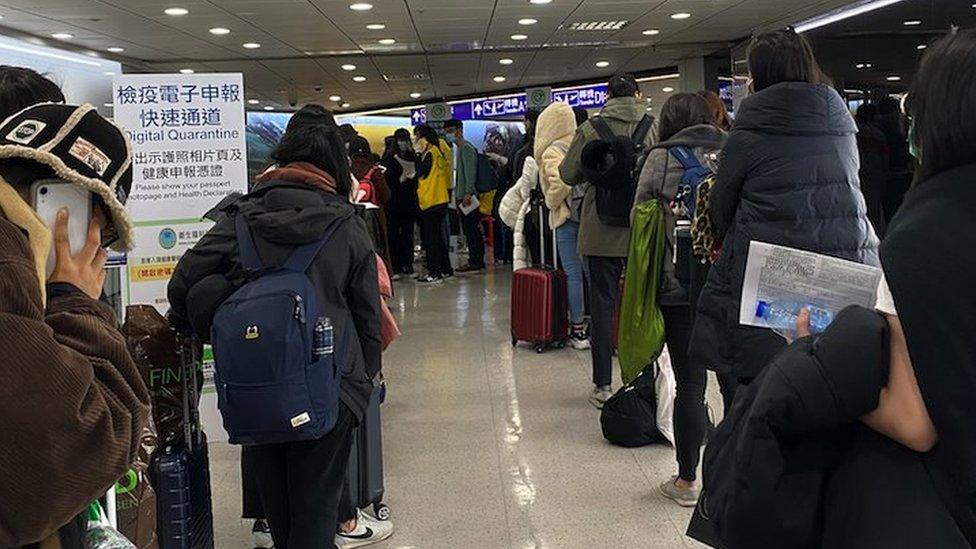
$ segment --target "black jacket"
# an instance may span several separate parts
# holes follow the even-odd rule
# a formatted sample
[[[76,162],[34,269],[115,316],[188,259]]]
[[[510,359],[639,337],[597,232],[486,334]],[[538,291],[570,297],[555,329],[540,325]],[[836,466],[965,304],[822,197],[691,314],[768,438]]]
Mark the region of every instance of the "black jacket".
[[[801,83],[781,83],[746,98],[737,114],[734,127],[720,157],[717,183],[711,194],[710,212],[716,229],[725,236],[722,254],[710,273],[701,297],[692,346],[705,351],[705,363],[722,370],[729,366],[738,378],[753,378],[777,349],[777,337],[762,329],[738,326],[738,311],[749,245],[754,240],[826,254],[878,266],[878,240],[869,221],[859,185],[859,157],[856,141],[856,126],[842,98],[830,86]]]
[[[387,183],[391,191],[391,198],[385,209],[391,217],[418,217],[420,211],[417,191],[418,183],[416,178],[411,178],[401,182],[400,180],[403,173],[403,167],[397,160],[397,156],[408,162],[416,162],[416,154],[412,151],[397,154],[389,153],[382,158],[381,163],[386,169],[385,174]]]
[[[357,216],[352,205],[334,194],[300,183],[272,181],[258,184],[253,191],[226,209],[227,214],[179,261],[168,288],[171,320],[191,326],[200,337],[209,340],[212,321],[218,306],[246,281],[240,262],[235,227],[236,215],[244,215],[254,235],[259,254],[265,263],[284,262],[296,246],[319,240],[333,221],[341,224],[331,239],[320,252],[309,271],[310,278],[317,283],[321,307],[327,308],[337,332],[354,330],[360,344],[350,351],[353,359],[341,385],[341,399],[360,419],[367,406],[374,376],[381,370],[380,301],[376,260],[372,243],[364,221]]]
[[[776,357],[747,388],[741,389],[729,414],[717,428],[705,452],[703,481],[706,488],[698,511],[709,518],[727,549],[768,547],[785,548],[932,548],[949,549],[968,547],[940,497],[927,470],[927,458],[876,433],[859,423],[859,417],[877,408],[880,389],[888,382],[888,326],[878,313],[853,306],[842,312],[822,336],[799,340]]]

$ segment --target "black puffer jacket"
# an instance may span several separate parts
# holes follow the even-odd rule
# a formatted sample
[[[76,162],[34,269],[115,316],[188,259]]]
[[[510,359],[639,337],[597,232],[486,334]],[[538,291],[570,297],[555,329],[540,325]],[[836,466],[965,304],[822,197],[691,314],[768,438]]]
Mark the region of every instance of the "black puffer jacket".
[[[706,364],[721,371],[731,370],[739,378],[752,378],[781,346],[781,339],[767,330],[744,327],[738,325],[738,313],[743,279],[750,242],[754,240],[826,254],[878,266],[878,240],[869,221],[858,178],[859,164],[855,123],[839,93],[828,86],[793,82],[777,84],[746,98],[737,114],[735,124],[720,158],[717,184],[711,195],[711,216],[717,230],[726,234],[722,254],[709,276],[699,302],[692,346]]]
[[[240,261],[235,226],[236,215],[244,215],[255,237],[255,243],[262,260],[269,264],[282,264],[296,247],[320,239],[333,221],[341,224],[330,240],[319,253],[309,271],[310,280],[316,281],[321,305],[333,320],[338,334],[350,329],[356,334],[359,345],[349,349],[350,357],[341,385],[341,399],[360,419],[367,407],[372,388],[371,379],[381,370],[380,302],[376,261],[372,242],[363,219],[357,216],[351,203],[334,194],[299,182],[270,181],[259,183],[252,192],[226,208],[226,215],[181,259],[169,284],[170,316],[174,323],[188,325],[199,335],[208,340],[214,315],[219,305],[246,281]]]

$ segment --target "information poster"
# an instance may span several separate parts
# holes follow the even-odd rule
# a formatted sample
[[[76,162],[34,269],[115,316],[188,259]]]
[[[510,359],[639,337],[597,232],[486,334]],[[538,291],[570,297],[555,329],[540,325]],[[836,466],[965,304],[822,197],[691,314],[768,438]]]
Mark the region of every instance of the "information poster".
[[[241,74],[134,74],[115,76],[113,88],[115,121],[126,130],[133,144],[133,185],[127,205],[136,226],[136,247],[128,257],[128,302],[135,304],[151,304],[165,314],[169,307],[166,295],[166,286],[180,256],[203,236],[213,223],[201,219],[203,215],[230,193],[247,191],[247,173],[243,79]]]

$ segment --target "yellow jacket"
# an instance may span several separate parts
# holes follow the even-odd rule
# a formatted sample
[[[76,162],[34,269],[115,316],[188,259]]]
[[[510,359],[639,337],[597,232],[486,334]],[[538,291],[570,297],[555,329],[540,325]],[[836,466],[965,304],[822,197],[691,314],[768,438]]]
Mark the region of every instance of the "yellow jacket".
[[[445,141],[439,140],[438,147],[431,147],[423,157],[421,162],[426,162],[429,154],[431,161],[431,168],[428,174],[419,180],[418,189],[419,206],[423,212],[432,208],[449,202],[449,191],[453,169],[453,153]]]

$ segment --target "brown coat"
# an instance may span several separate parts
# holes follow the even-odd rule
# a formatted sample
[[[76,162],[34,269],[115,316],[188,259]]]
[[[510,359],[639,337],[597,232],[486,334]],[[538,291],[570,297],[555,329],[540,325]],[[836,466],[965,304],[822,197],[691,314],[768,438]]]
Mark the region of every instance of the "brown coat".
[[[25,232],[0,215],[0,415],[0,547],[20,546],[41,540],[64,526],[119,479],[134,459],[149,412],[149,394],[129,354],[110,306],[90,298],[72,287],[50,293],[45,311],[33,254]]]

